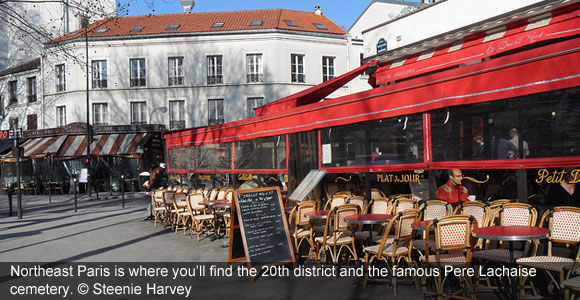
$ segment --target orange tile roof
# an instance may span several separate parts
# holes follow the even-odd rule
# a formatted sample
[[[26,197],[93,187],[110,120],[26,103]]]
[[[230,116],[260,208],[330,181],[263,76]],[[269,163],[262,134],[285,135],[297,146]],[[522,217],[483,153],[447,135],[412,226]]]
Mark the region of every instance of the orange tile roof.
[[[282,9],[271,9],[269,10],[256,10],[221,12],[188,13],[139,16],[116,17],[100,20],[91,24],[89,28],[89,37],[105,37],[128,36],[189,33],[205,33],[273,29],[281,29],[295,31],[324,33],[341,35],[346,34],[345,30],[337,25],[324,15],[317,15],[313,12],[306,12]],[[84,36],[84,30],[80,29],[51,41],[47,44],[73,39]],[[165,30],[170,24],[178,24],[181,26],[176,30]],[[224,22],[223,28],[211,28],[215,22]],[[135,26],[144,26],[141,32],[130,32]],[[251,21],[263,21],[261,26],[250,26]],[[284,20],[292,20],[298,27],[288,26]],[[110,29],[103,33],[96,33],[95,30],[106,27]],[[318,29],[313,23],[321,24],[329,30]]]

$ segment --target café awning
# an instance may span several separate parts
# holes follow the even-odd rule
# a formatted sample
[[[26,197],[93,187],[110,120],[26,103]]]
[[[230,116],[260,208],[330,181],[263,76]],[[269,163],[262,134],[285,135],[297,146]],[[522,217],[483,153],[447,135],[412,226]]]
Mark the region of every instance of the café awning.
[[[151,137],[151,134],[145,133],[131,133],[127,134],[113,134],[93,135],[94,142],[91,144],[90,153],[92,156],[115,155],[128,155],[141,154],[143,153],[143,149],[142,145]],[[62,157],[77,157],[86,155],[87,140],[85,135],[73,135],[68,136],[57,156]]]
[[[65,140],[67,136],[65,135],[58,135],[60,136],[42,137],[29,139],[20,146],[24,149],[23,157],[36,157],[44,155],[53,155],[58,152],[59,148]],[[6,155],[7,158],[13,157],[11,152]]]

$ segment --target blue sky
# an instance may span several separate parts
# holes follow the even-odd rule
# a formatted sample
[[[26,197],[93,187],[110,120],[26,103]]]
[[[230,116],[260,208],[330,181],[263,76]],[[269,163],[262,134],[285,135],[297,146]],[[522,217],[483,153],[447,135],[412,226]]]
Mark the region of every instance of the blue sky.
[[[195,5],[192,12],[228,11],[239,10],[268,9],[280,8],[304,11],[313,11],[315,5],[320,5],[324,14],[340,26],[344,26],[348,30],[353,23],[369,4],[372,0],[280,0],[276,1],[256,0],[195,0]],[[122,5],[129,4],[121,15],[140,15],[157,14],[182,13],[183,9],[179,0],[117,0]]]

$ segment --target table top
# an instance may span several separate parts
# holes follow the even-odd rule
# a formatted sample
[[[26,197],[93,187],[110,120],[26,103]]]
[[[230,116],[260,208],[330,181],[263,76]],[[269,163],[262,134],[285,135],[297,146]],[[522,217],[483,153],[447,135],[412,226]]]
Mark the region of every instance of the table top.
[[[199,202],[200,205],[209,206],[214,206],[212,205],[227,203],[227,200],[212,200],[210,201],[203,201]]]
[[[326,219],[330,210],[319,210],[321,211],[317,211],[309,212],[304,214],[307,218],[316,219]]]
[[[231,208],[231,203],[227,202],[225,203],[220,203],[213,205],[213,208],[218,208],[216,209],[223,208]]]
[[[387,221],[392,219],[394,216],[389,214],[360,214],[358,215],[353,215],[345,217],[344,219],[347,223],[362,224],[381,224]]]
[[[427,229],[428,225],[433,221],[431,220],[427,220],[423,221],[420,221],[416,222],[411,225],[413,229],[419,230],[423,230],[423,231]],[[430,230],[432,231],[434,230],[434,226],[432,226]]]
[[[475,237],[493,240],[514,241],[523,241],[535,239],[547,238],[550,232],[547,228],[536,227],[532,226],[493,226],[491,227],[483,227],[475,229],[473,233]]]

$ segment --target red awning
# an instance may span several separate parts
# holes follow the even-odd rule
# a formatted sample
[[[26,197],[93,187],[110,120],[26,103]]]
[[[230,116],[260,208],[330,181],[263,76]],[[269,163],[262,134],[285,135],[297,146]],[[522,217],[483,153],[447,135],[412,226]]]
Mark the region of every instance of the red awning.
[[[256,116],[260,116],[283,111],[300,106],[312,103],[316,103],[367,70],[371,66],[377,63],[377,61],[372,61],[362,65],[359,67],[351,71],[315,86],[275,101],[259,107],[255,108],[255,112]]]
[[[376,72],[376,84],[378,85],[460,65],[487,58],[543,41],[573,36],[579,33],[578,24],[580,9],[580,3],[530,19],[509,24],[487,32],[470,35],[447,45],[398,59],[381,65]]]
[[[94,136],[95,142],[92,143],[90,150],[91,155],[95,156],[108,155],[120,155],[141,154],[143,153],[142,142],[148,135],[144,133],[132,133],[128,134],[112,134],[96,135]],[[67,138],[58,154],[61,157],[77,157],[86,155],[87,140],[85,135],[72,135]]]

